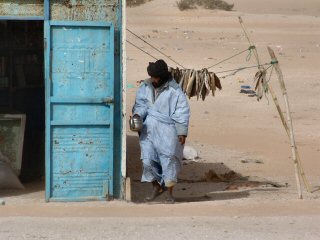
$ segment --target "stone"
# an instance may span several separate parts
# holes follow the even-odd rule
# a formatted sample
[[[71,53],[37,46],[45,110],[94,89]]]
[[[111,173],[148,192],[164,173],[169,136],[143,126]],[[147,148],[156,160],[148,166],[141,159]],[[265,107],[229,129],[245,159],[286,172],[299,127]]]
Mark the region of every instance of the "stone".
[[[199,157],[198,153],[196,149],[190,146],[185,146],[183,152],[183,159],[188,160],[194,160],[199,158]]]

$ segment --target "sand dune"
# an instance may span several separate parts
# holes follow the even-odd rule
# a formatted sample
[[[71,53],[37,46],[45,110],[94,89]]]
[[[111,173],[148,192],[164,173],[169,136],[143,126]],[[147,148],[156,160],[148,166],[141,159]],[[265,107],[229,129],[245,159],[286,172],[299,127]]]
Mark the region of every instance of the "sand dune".
[[[295,0],[285,0],[281,1],[273,0],[264,1],[258,0],[238,0],[233,2],[236,4],[234,10],[245,13],[260,14],[269,14],[292,15],[303,15],[320,16],[320,2],[316,0],[299,1]]]

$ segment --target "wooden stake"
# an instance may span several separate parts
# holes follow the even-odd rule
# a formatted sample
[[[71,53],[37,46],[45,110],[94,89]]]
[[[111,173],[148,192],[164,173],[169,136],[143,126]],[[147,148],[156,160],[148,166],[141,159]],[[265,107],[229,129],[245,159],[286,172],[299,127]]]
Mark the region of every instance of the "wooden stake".
[[[131,184],[131,180],[130,177],[127,177],[125,180],[125,200],[129,202],[133,201],[132,200]]]
[[[272,60],[280,85],[281,89],[283,95],[286,108],[287,117],[287,121],[290,133],[290,141],[291,145],[292,157],[294,162],[295,172],[297,183],[298,190],[299,194],[299,198],[302,199],[301,187],[299,173],[299,166],[297,158],[296,149],[296,144],[293,129],[292,119],[290,109],[289,103],[288,96],[282,72],[279,65],[278,61],[273,50],[269,47],[268,46],[268,50]]]
[[[272,87],[267,83],[266,84],[267,86],[278,111],[280,117],[282,121],[284,127],[287,132],[288,136],[292,134],[289,134],[290,130],[287,123],[286,122],[280,106],[277,99],[275,92],[274,92]],[[301,200],[302,199],[301,182],[300,184],[299,169],[298,162],[296,156],[297,156],[296,151],[296,146],[295,146],[293,155],[296,157],[294,157],[295,167],[295,172],[297,187],[298,192],[298,196]],[[244,25],[244,23],[241,17],[239,15],[239,22],[250,45],[250,46],[254,46],[253,45]],[[256,47],[253,50],[254,55],[256,59],[256,63],[260,66],[258,67],[260,71],[265,71],[265,67],[261,66],[259,56]],[[294,141],[294,136],[293,139]]]
[[[254,46],[253,50],[254,55],[256,59],[256,61],[258,65],[259,70],[265,70],[263,66],[261,66],[260,61],[256,47],[256,46],[253,45],[253,44],[250,39],[249,34],[248,34],[246,29],[244,25],[244,23],[241,17],[239,15],[239,21],[245,35],[245,36],[247,39],[250,45],[250,46]]]
[[[288,137],[290,140],[290,131],[287,123],[285,119],[284,115],[278,102],[278,100],[272,87],[270,86],[272,85],[267,85],[267,86],[275,104],[281,120],[284,127],[286,131]],[[295,150],[298,163],[298,166],[301,177],[303,180],[304,185],[309,193],[311,193],[316,191],[318,190],[312,190],[310,185],[306,177],[302,163],[300,157],[297,146],[296,146]],[[320,188],[319,189],[320,191]]]
[[[272,87],[267,82],[267,86],[274,102],[284,127],[286,131],[289,138],[290,140],[290,131],[280,106],[276,95]],[[306,177],[303,167],[298,150],[297,145],[295,149],[298,163],[299,172],[303,180],[304,185],[309,193],[312,193],[316,191],[320,190],[320,188],[312,190],[310,185]],[[241,17],[239,17],[239,19],[241,26],[248,41],[251,47],[253,44],[250,39],[245,27],[243,21]],[[254,53],[257,63],[260,65],[260,62],[257,50],[255,47],[254,52]],[[259,65],[259,70],[265,70],[263,66],[260,66]]]
[[[289,128],[286,121],[281,108],[278,101],[277,97],[273,89],[270,84],[267,83],[267,86],[270,93],[275,104],[280,117],[282,123],[288,135],[289,135]]]
[[[286,121],[284,115],[278,102],[277,98],[273,89],[271,86],[272,85],[267,85],[270,93],[272,97],[278,111],[280,118],[285,129],[288,137],[290,140],[290,130]],[[297,146],[295,148],[298,165],[299,171],[301,176],[303,180],[303,182],[308,192],[311,193],[313,192],[304,172],[304,171],[300,157]]]

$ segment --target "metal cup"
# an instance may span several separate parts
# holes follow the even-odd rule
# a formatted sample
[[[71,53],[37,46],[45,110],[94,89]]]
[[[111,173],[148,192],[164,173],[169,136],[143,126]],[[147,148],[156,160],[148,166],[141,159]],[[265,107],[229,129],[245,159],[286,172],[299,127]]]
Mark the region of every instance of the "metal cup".
[[[135,116],[131,117],[131,115],[129,121],[130,129],[131,131],[140,132],[142,129],[142,122],[140,117],[139,116]]]

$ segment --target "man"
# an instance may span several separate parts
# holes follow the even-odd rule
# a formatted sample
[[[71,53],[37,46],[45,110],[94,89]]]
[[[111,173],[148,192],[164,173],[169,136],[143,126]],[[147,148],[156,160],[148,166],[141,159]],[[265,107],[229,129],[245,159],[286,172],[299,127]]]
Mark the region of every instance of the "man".
[[[173,187],[177,182],[177,178],[182,166],[183,148],[187,137],[190,113],[188,102],[185,95],[168,70],[167,64],[162,60],[157,61],[148,65],[147,72],[151,78],[144,81],[137,91],[135,104],[133,108],[133,116],[141,118],[143,125],[140,135],[141,158],[143,163],[143,167],[142,182],[151,182],[153,186],[153,191],[151,195],[144,200],[151,201],[167,190],[167,196],[166,200],[170,203],[174,203],[173,192]]]

